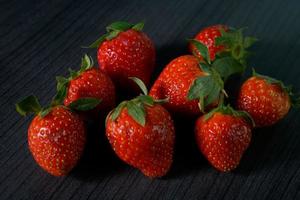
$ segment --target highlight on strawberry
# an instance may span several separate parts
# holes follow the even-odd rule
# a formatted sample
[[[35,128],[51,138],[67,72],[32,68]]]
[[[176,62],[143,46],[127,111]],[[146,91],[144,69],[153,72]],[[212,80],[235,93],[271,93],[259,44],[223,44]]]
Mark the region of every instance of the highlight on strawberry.
[[[28,129],[28,139],[29,149],[39,166],[49,173],[55,176],[62,176],[66,175],[75,167],[83,152],[86,141],[86,133],[83,120],[74,111],[84,111],[95,108],[99,104],[100,100],[93,98],[87,98],[79,99],[75,102],[69,105],[68,107],[61,105],[64,97],[63,93],[57,93],[49,106],[43,108],[36,97],[32,95],[25,98],[16,104],[16,111],[23,116],[33,112],[35,115]]]
[[[136,77],[142,80],[147,85],[149,84],[151,75],[154,69],[156,57],[156,54],[153,42],[151,40],[142,30],[144,26],[143,22],[133,24],[122,21],[118,21],[106,26],[106,33],[88,47],[93,48],[98,48],[97,55],[99,67],[109,75],[117,87],[121,90],[132,93],[139,88],[128,79],[130,77]]]
[[[220,171],[225,172],[230,171],[234,169],[238,166],[243,155],[246,150],[249,146],[251,140],[252,134],[251,130],[254,125],[251,116],[247,112],[241,111],[237,111],[228,105],[226,107],[222,104],[216,108],[212,110],[208,113],[198,118],[196,122],[195,129],[195,136],[197,144],[199,149],[206,158],[211,164],[214,167]]]
[[[173,160],[174,145],[175,139],[175,133],[173,121],[168,111],[159,104],[166,102],[166,99],[156,100],[149,96],[147,89],[143,82],[137,78],[131,78],[141,89],[144,93],[131,100],[122,102],[113,110],[108,114],[106,122],[106,135],[113,149],[120,159],[132,166],[139,169],[143,174],[149,177],[160,177],[166,175],[170,168]]]
[[[79,114],[85,118],[96,118],[100,116],[106,116],[109,111],[115,106],[115,101],[116,97],[114,85],[109,76],[101,70],[94,67],[93,60],[86,53],[82,59],[80,70],[76,71],[69,69],[70,73],[70,76],[66,78],[61,76],[56,77],[57,83],[57,91],[65,97],[63,102],[65,106],[71,106],[78,104],[82,99],[89,98],[95,98],[101,101],[96,108],[87,111],[83,111]]]
[[[237,101],[237,106],[239,109],[247,111],[251,115],[255,122],[258,127],[270,126],[275,124],[281,119],[285,117],[288,113],[292,105],[293,106],[299,109],[300,105],[300,99],[299,95],[295,95],[292,89],[292,86],[285,86],[283,82],[279,80],[263,75],[256,73],[253,68],[253,75],[249,79],[245,81],[241,87]]]

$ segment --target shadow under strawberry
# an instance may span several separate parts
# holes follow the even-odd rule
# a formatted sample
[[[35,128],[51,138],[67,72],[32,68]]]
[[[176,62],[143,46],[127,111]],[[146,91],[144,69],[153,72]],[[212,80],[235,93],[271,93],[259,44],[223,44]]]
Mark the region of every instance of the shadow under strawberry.
[[[126,164],[119,159],[117,157],[111,148],[105,135],[104,121],[105,120],[101,120],[101,125],[94,122],[89,122],[87,126],[87,140],[86,147],[83,154],[81,159],[77,166],[76,166],[70,175],[79,179],[91,181],[95,181],[100,180],[105,177],[115,174],[121,173],[126,168]]]
[[[190,174],[192,174],[208,166],[208,163],[202,155],[197,146],[195,141],[194,130],[195,118],[173,117],[175,126],[176,133],[175,152],[174,157],[173,164],[170,171],[164,179],[170,179],[184,177]]]

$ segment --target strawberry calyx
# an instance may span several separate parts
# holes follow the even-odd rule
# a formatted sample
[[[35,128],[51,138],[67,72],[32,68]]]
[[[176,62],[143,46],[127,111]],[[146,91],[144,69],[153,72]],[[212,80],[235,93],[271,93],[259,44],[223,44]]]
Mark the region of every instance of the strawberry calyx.
[[[199,99],[199,103],[198,103],[200,111],[204,112],[205,111],[205,107],[217,101],[219,105],[223,100],[223,96],[227,95],[224,89],[224,83],[220,75],[215,69],[210,67],[209,65],[203,63],[199,64],[199,65],[201,69],[207,75],[203,76],[200,76],[194,80],[190,88],[187,96],[189,100]]]
[[[144,22],[140,22],[136,24],[132,24],[124,21],[117,21],[107,26],[106,29],[107,32],[94,42],[90,45],[89,44],[88,48],[97,48],[106,40],[110,40],[118,36],[119,33],[132,29],[137,31],[141,31],[142,30],[144,26]]]
[[[251,47],[257,40],[257,38],[253,37],[244,37],[243,35],[243,31],[245,28],[236,29],[231,27],[227,30],[226,31],[222,28],[220,29],[221,35],[221,36],[216,38],[215,40],[215,44],[218,45],[222,45],[226,48],[221,52],[216,54],[219,57],[230,56],[233,58],[245,67],[247,66],[247,62],[246,61],[249,56],[251,54],[247,49]]]
[[[16,108],[17,112],[23,116],[27,115],[29,113],[33,113],[40,116],[40,117],[44,117],[51,111],[53,107],[58,106],[62,106],[64,99],[66,96],[69,83],[72,79],[77,78],[80,74],[89,69],[93,66],[93,62],[91,58],[85,54],[82,60],[81,67],[79,71],[74,71],[69,68],[70,73],[70,77],[66,78],[61,76],[56,77],[57,83],[57,91],[56,95],[52,99],[51,104],[45,107],[42,107],[37,98],[33,95],[26,97],[20,101],[16,104]],[[67,106],[68,107],[64,106],[65,108],[70,109],[74,111],[85,111],[90,110],[96,107],[101,101],[101,99],[94,98],[90,97],[85,98],[80,98],[74,101]]]
[[[53,102],[60,104],[60,102],[62,102],[65,97],[67,93],[67,89],[70,81],[76,78],[81,75],[81,74],[87,70],[92,68],[93,66],[93,62],[92,58],[85,54],[82,59],[80,69],[81,70],[75,71],[69,68],[70,76],[67,78],[66,78],[62,76],[58,76],[56,77],[57,85],[57,94],[54,100],[59,102]]]
[[[82,59],[80,68],[77,72],[69,68],[70,76],[67,78],[61,76],[57,76],[56,78],[57,82],[57,93],[53,100],[51,104],[58,105],[58,104],[62,104],[67,94],[68,87],[71,80],[75,79],[81,75],[84,72],[92,68],[94,64],[93,59],[86,54],[85,54]],[[73,102],[68,106],[72,109],[80,111],[84,111],[92,109],[98,105],[101,101],[101,99],[94,98],[90,97],[85,97],[87,98],[81,98]]]
[[[108,118],[109,118],[114,121],[117,119],[121,112],[126,106],[128,114],[128,115],[132,117],[136,122],[142,126],[145,126],[146,122],[146,115],[145,106],[150,106],[150,107],[156,104],[160,104],[164,103],[168,101],[168,99],[155,99],[152,97],[148,95],[148,91],[147,88],[143,82],[138,78],[134,77],[130,77],[131,81],[132,80],[139,86],[143,93],[131,100],[121,102],[118,106],[109,113],[106,119],[106,123]]]
[[[205,121],[209,119],[216,113],[221,113],[225,115],[230,115],[236,117],[244,118],[248,123],[252,125],[252,127],[255,127],[255,123],[252,117],[246,111],[236,110],[232,108],[228,103],[228,105],[220,104],[218,107],[213,109],[208,113],[204,115],[204,119]]]
[[[286,85],[281,81],[276,79],[269,76],[263,75],[256,72],[254,68],[252,68],[252,76],[264,79],[268,84],[274,84],[279,85],[282,89],[283,90],[289,95],[291,103],[292,106],[296,108],[300,108],[300,96],[299,94],[295,94],[293,90],[293,86],[291,85]]]

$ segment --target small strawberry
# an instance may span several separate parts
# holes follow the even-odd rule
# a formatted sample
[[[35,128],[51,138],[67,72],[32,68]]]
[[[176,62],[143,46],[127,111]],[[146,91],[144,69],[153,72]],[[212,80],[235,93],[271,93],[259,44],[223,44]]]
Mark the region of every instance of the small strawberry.
[[[222,36],[221,31],[222,29],[225,33],[226,32],[228,31],[228,27],[224,25],[213,25],[203,29],[196,35],[194,39],[201,42],[202,43],[207,46],[210,55],[210,59],[213,60],[215,59],[216,54],[222,51],[224,51],[225,47],[222,45],[216,45],[215,43],[215,39]],[[196,55],[201,58],[201,54],[200,53],[194,45],[195,44],[189,43],[189,49],[191,53],[196,52]]]
[[[155,100],[151,97],[147,95],[147,91],[146,87],[140,79],[132,78],[141,88],[144,94],[139,96],[134,99],[120,103],[107,117],[106,126],[106,136],[118,157],[130,165],[139,169],[147,176],[152,178],[164,176],[169,170],[172,164],[175,138],[175,134],[173,122],[168,111],[158,104],[162,102],[161,100]]]
[[[102,102],[94,109],[87,112],[82,112],[82,115],[87,114],[84,116],[92,114],[94,116],[101,114],[105,116],[109,110],[113,108],[115,104],[115,89],[113,83],[109,77],[105,73],[98,69],[93,67],[93,60],[86,55],[85,54],[82,60],[80,71],[76,72],[70,69],[71,74],[69,78],[57,77],[57,89],[63,93],[65,93],[64,105],[67,106],[77,104],[79,99],[90,98],[95,98]]]
[[[215,60],[217,54],[223,54],[230,55],[242,64],[246,66],[246,59],[249,55],[249,52],[246,50],[257,40],[252,37],[246,37],[244,38],[242,33],[243,29],[238,29],[230,28],[224,25],[214,25],[205,28],[196,35],[194,39],[200,42],[205,45],[208,49],[210,56],[210,60]],[[200,52],[197,49],[193,43],[189,43],[189,50],[202,60],[204,55]]]
[[[128,77],[137,77],[139,78],[148,85],[155,65],[155,49],[153,43],[146,34],[142,32],[144,24],[140,23],[134,25],[126,22],[116,22],[106,27],[107,33],[102,36],[89,47],[92,48],[98,48],[97,58],[101,69],[105,71],[112,79],[118,88],[130,91],[137,86],[129,81]]]
[[[28,140],[29,148],[36,162],[47,172],[55,176],[62,176],[67,174],[75,167],[83,152],[86,140],[86,134],[84,124],[77,114],[73,113],[70,109],[64,106],[51,104],[53,106],[42,109],[36,97],[34,96],[30,96],[15,105],[17,110],[21,115],[26,115],[27,113],[32,112],[36,114],[28,129]]]
[[[200,117],[196,122],[195,129],[195,135],[197,143],[199,148],[202,153],[213,166],[217,169],[223,172],[227,172],[233,170],[238,166],[243,154],[248,147],[250,143],[252,134],[251,133],[251,121],[247,121],[252,118],[245,112],[241,111],[234,111],[231,107],[222,105],[213,110],[209,113]]]
[[[240,90],[238,98],[237,103],[238,108],[247,112],[251,115],[255,122],[257,127],[271,126],[276,123],[286,115],[290,109],[291,105],[296,106],[296,107],[300,105],[300,98],[297,99],[292,92],[291,87],[287,87],[280,81],[270,77],[258,74],[254,72],[252,77],[245,81],[242,86]]]
[[[171,61],[163,70],[155,82],[150,91],[150,96],[151,96],[157,99],[168,98],[169,100],[164,106],[173,113],[179,113],[188,116],[193,116],[200,114],[198,107],[199,106],[202,113],[206,107],[211,107],[217,105],[220,99],[225,94],[224,87],[224,81],[231,75],[235,73],[239,73],[245,70],[243,66],[230,56],[217,59],[211,62],[209,58],[209,52],[206,46],[199,42],[194,40],[191,41],[200,52],[205,55],[203,60],[201,62],[196,56],[188,55],[181,56]]]

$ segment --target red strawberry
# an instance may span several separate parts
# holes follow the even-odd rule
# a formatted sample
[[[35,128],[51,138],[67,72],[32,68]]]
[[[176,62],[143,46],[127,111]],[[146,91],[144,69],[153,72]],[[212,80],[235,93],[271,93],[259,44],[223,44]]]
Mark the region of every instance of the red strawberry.
[[[100,70],[93,67],[93,63],[91,59],[86,55],[82,59],[81,69],[77,72],[71,71],[71,76],[68,78],[61,77],[57,77],[58,85],[58,90],[63,90],[66,92],[66,96],[64,100],[64,105],[72,107],[79,99],[95,98],[102,102],[94,109],[90,111],[81,114],[89,114],[93,113],[94,116],[101,114],[104,116],[110,110],[114,107],[115,103],[115,89],[113,83],[109,77],[105,73]],[[84,110],[84,108],[81,109]]]
[[[143,23],[139,23],[135,25],[124,22],[115,22],[107,27],[107,33],[91,45],[90,47],[98,48],[97,58],[101,69],[105,71],[112,79],[118,88],[125,89],[129,91],[137,87],[128,80],[128,77],[138,77],[147,84],[149,84],[150,78],[154,68],[155,62],[155,50],[153,42],[149,39],[147,35],[141,31],[144,25]]]
[[[198,106],[198,104],[203,112],[205,106],[217,104],[220,94],[223,89],[223,82],[219,73],[213,68],[204,63],[200,64],[198,59],[194,56],[190,55],[184,55],[172,60],[163,70],[155,82],[150,91],[150,95],[156,99],[161,99],[168,98],[168,102],[163,105],[173,113],[179,113],[185,115],[196,115],[200,113]]]
[[[198,41],[208,48],[209,56],[209,60],[215,60],[217,54],[222,54],[231,56],[245,66],[246,66],[246,59],[249,55],[249,52],[247,50],[256,40],[256,38],[250,37],[246,37],[244,38],[242,33],[243,29],[238,29],[230,28],[224,25],[215,25],[204,28],[195,36],[194,40]],[[192,42],[189,45],[189,50],[202,60],[205,55],[198,50]]]
[[[230,171],[234,169],[238,166],[243,154],[248,147],[250,143],[251,139],[251,127],[250,123],[245,119],[248,119],[248,115],[244,112],[236,111],[228,106],[220,106],[209,113],[199,118],[196,123],[195,131],[195,135],[198,146],[200,150],[210,163],[217,169],[224,172]]]
[[[28,140],[29,148],[36,162],[45,170],[49,173],[55,176],[62,176],[67,174],[75,167],[83,152],[86,140],[86,134],[84,124],[77,114],[73,113],[67,108],[63,106],[57,105],[46,109],[42,109],[35,96],[30,96],[21,101],[17,106],[17,110],[20,114],[25,115],[29,112],[34,112],[36,115],[30,125],[28,131]]]
[[[214,26],[210,26],[203,29],[196,35],[194,39],[199,41],[204,44],[208,48],[210,56],[210,59],[213,60],[215,59],[215,55],[220,52],[224,50],[226,48],[222,45],[216,45],[215,43],[215,39],[222,36],[221,31],[221,30],[226,31],[224,32],[228,31],[228,27],[224,25],[212,25]],[[200,58],[201,56],[201,55],[199,51],[198,52],[196,48],[191,42],[189,45],[189,49],[191,53],[196,52],[196,56],[197,54]]]
[[[267,76],[260,75],[254,72],[253,76],[243,83],[242,87],[241,87],[237,102],[237,105],[239,109],[247,111],[251,115],[255,122],[256,126],[261,127],[268,126],[272,125],[276,123],[285,116],[286,116],[291,106],[291,105],[298,106],[300,101],[295,98],[290,88],[286,87],[282,82]]]
[[[160,177],[165,175],[169,170],[171,166],[173,158],[173,152],[175,137],[174,125],[170,115],[167,110],[160,105],[158,105],[159,101],[154,100],[149,96],[147,96],[147,90],[140,80],[135,78],[134,80],[143,88],[144,94],[139,96],[132,100],[123,102],[108,115],[106,123],[106,135],[116,154],[124,161],[130,165],[137,168],[142,171],[142,173],[149,177]]]

